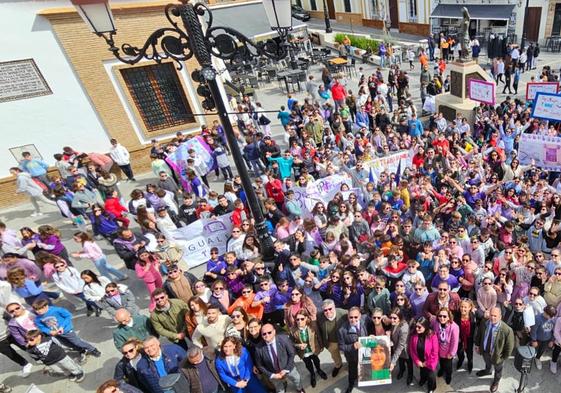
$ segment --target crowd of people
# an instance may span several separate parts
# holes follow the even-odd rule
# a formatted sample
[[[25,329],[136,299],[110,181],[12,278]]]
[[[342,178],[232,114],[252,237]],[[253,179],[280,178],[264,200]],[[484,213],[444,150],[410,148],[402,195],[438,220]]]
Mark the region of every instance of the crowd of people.
[[[17,178],[18,191],[30,196],[36,215],[41,214],[38,201],[54,204],[76,228],[71,238],[63,238],[55,224],[15,229],[1,222],[0,301],[5,313],[0,325],[0,352],[22,367],[21,376],[27,377],[34,367],[20,352],[45,365],[53,377],[67,376],[76,383],[86,378],[81,363],[103,354],[74,330],[73,319],[83,302],[87,318],[109,317],[118,322],[112,333],[115,350],[121,353],[113,378],[99,386],[98,393],[165,393],[162,381],[172,374],[182,375],[194,393],[286,391],[288,382],[299,392],[321,380],[337,377],[347,362],[347,393],[352,391],[359,378],[359,337],[388,336],[392,344],[389,358],[381,361],[395,377],[394,384],[414,385],[414,368],[420,369],[419,385],[434,393],[438,376],[449,385],[456,369],[474,370],[474,352],[482,356],[485,367],[475,373],[479,377],[493,374],[490,391],[497,391],[505,362],[521,344],[536,348],[535,367],[542,369],[542,357],[551,350],[550,372],[556,374],[561,345],[561,230],[561,184],[559,173],[521,164],[516,154],[521,133],[559,136],[559,126],[535,119],[526,103],[509,97],[495,107],[482,105],[477,108],[475,125],[460,116],[449,122],[438,112],[428,122],[421,119],[412,103],[407,72],[392,64],[386,79],[380,68],[371,75],[361,74],[356,96],[326,68],[318,87],[311,76],[303,103],[291,95],[277,116],[284,129],[286,146],[280,147],[271,135],[269,113],[248,97],[236,102],[238,142],[254,178],[254,188],[263,210],[273,242],[274,258],[261,247],[240,178],[232,173],[224,131],[218,121],[201,132],[215,160],[215,178],[225,178],[222,191],[213,190],[196,151],[189,151],[184,174],[174,173],[164,159],[187,140],[181,133],[165,145],[154,140],[150,153],[155,180],[122,196],[114,169],[118,166],[129,181],[135,181],[128,151],[114,139],[109,155],[77,152],[69,147],[55,157],[57,174],[47,173],[48,165],[24,152],[20,166],[9,169]],[[198,220],[230,214],[233,229],[226,243],[212,248],[202,274],[195,276],[186,261],[185,241],[174,231]],[[316,203],[308,213],[295,199],[294,190],[336,173],[348,179],[332,199]],[[411,151],[411,166],[372,175],[370,161],[401,151]],[[143,281],[151,299],[147,311],[138,304],[138,297],[125,282]],[[99,242],[108,241],[125,264],[126,272],[111,265]],[[80,258],[91,262],[90,268],[79,271],[73,265]],[[62,294],[74,304],[70,310],[57,304]],[[321,363],[318,356],[325,349],[334,364]],[[80,250],[70,253],[64,245],[75,241]],[[308,374],[303,378],[295,360],[301,360]],[[544,67],[541,77],[548,77],[552,70]]]

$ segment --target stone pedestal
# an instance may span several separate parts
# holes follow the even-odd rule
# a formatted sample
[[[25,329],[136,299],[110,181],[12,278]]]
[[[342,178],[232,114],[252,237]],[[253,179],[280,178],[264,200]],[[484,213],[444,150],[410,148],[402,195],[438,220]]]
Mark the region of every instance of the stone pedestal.
[[[468,119],[469,124],[473,125],[474,121],[474,113],[473,109],[479,105],[479,103],[469,99],[469,79],[476,79],[494,83],[494,81],[482,67],[474,61],[464,62],[455,62],[450,63],[448,67],[450,71],[450,92],[442,94],[436,96],[436,111],[441,112],[448,121],[454,120],[458,112]]]

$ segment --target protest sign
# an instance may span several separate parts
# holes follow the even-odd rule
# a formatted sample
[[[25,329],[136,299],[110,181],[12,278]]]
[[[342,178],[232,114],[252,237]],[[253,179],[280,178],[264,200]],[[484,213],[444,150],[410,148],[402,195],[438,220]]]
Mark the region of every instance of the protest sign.
[[[388,336],[370,336],[368,337],[360,337],[359,341],[361,345],[359,349],[358,376],[358,387],[391,384],[391,374],[390,370],[391,358],[390,348],[391,344]]]
[[[557,121],[561,121],[561,96],[555,94],[545,93],[539,92],[536,96],[532,114],[531,117],[544,119],[549,120]]]
[[[521,164],[528,165],[534,160],[536,166],[546,170],[561,171],[561,137],[556,137],[543,135],[529,134],[522,133],[520,137],[518,155]]]
[[[317,202],[322,202],[326,204],[333,199],[333,196],[340,191],[342,184],[346,184],[350,187],[352,187],[352,182],[350,178],[342,175],[332,175],[327,177],[320,179],[310,183],[305,187],[293,187],[294,195],[294,199],[302,210],[304,217],[308,217],[311,215],[311,211]],[[357,196],[361,196],[360,189],[355,189]]]
[[[220,254],[226,253],[226,245],[227,241],[230,236],[233,225],[231,219],[231,213],[217,217],[200,219],[190,225],[170,231],[171,236],[183,246],[184,256],[189,258],[184,258],[190,268],[197,266],[207,261],[210,257],[210,248],[217,247]]]
[[[469,99],[491,105],[495,105],[495,83],[476,79],[469,79]]]
[[[198,170],[204,175],[214,170],[215,161],[211,153],[211,149],[206,142],[201,136],[196,136],[186,141],[178,146],[175,151],[168,155],[165,160],[175,172],[180,180],[184,188],[189,191],[191,190],[190,184],[186,174],[187,164],[186,160],[189,158],[188,150],[192,149],[195,151],[196,163]]]
[[[378,179],[380,174],[385,171],[389,173],[396,173],[399,167],[402,171],[406,168],[412,166],[412,152],[407,150],[403,150],[396,153],[383,157],[378,158],[368,161],[366,161],[363,165],[364,170],[370,170],[370,167]]]
[[[559,89],[559,82],[528,82],[526,88],[526,100],[534,100],[538,93],[544,93],[557,94]]]

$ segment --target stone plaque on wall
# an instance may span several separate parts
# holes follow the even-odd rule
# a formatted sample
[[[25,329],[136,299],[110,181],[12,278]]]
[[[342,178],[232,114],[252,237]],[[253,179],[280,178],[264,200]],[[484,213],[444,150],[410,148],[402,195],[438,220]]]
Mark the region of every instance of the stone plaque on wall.
[[[12,101],[17,100],[52,94],[52,91],[42,75],[33,59],[18,60],[5,62],[0,62],[0,102]]]
[[[463,93],[463,77],[462,73],[455,71],[451,71],[450,74],[450,93],[455,96],[460,98],[464,98]]]

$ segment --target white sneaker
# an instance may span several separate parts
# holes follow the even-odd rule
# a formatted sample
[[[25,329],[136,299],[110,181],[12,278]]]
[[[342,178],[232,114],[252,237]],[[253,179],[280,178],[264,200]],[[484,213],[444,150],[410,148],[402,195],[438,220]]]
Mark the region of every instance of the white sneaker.
[[[31,372],[33,366],[31,363],[27,363],[23,368],[20,374],[21,376],[21,377],[25,378],[29,376]]]
[[[536,367],[538,370],[542,370],[542,363],[540,359],[535,358],[535,363]]]
[[[556,374],[557,372],[557,362],[550,361],[550,370],[552,374]]]

